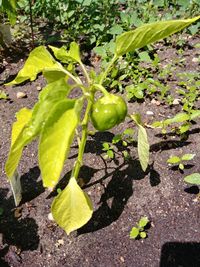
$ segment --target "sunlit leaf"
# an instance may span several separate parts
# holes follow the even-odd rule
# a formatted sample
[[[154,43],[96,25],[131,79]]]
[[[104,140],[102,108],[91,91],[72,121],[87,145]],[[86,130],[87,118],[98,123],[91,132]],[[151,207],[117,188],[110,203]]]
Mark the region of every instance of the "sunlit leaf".
[[[53,67],[57,64],[53,57],[51,55],[44,46],[40,46],[36,48],[29,54],[29,56],[27,60],[26,60],[25,64],[21,70],[19,72],[14,80],[6,84],[7,85],[13,85],[21,83],[26,80],[30,79],[32,81],[36,79],[38,73],[42,72],[45,69],[43,68]]]
[[[39,163],[41,171],[43,183],[45,187],[53,188],[57,183],[60,177],[63,168],[64,162],[68,155],[69,151],[74,135],[74,133],[79,121],[79,114],[81,106],[81,102],[74,104],[74,100],[66,99],[61,101],[57,103],[51,111],[44,125],[41,135],[39,146]]]
[[[181,159],[184,160],[188,161],[186,160],[192,160],[195,156],[197,154],[187,154],[183,155]]]
[[[181,159],[177,156],[174,156],[170,157],[167,161],[167,163],[171,164],[175,164],[179,163]]]
[[[162,39],[166,37],[183,29],[188,26],[192,23],[196,21],[200,18],[200,16],[191,19],[181,20],[161,21],[153,23],[143,25],[134,30],[126,32],[117,37],[116,42],[116,46],[115,53],[118,57],[124,54],[135,50],[136,49],[143,47],[154,42]]]
[[[140,219],[138,224],[140,228],[141,226],[142,228],[146,226],[149,222],[149,221],[148,217],[141,217],[141,219]]]
[[[23,148],[29,141],[29,136],[24,134],[24,135],[21,139],[19,138],[25,127],[28,123],[30,120],[32,115],[32,111],[26,108],[22,108],[16,115],[17,120],[13,125],[12,129],[11,146],[9,154],[5,167],[7,176],[10,178],[13,176],[18,164],[19,160],[20,160]]]
[[[57,48],[53,46],[49,46],[52,50],[56,58],[64,63],[69,63],[69,61],[81,62],[79,46],[76,42],[72,42],[70,45],[70,48],[68,52],[65,47]]]
[[[130,233],[130,238],[132,239],[136,239],[138,237],[139,233],[139,229],[135,227],[133,227]]]
[[[76,181],[74,177],[72,177],[69,182],[67,186],[54,200],[52,204],[52,208],[51,209],[53,217],[59,226],[64,229],[67,233],[68,234],[73,231],[76,230],[84,225],[89,221],[92,216],[93,210],[91,201],[88,196],[79,186]]]
[[[147,171],[146,170],[148,166],[149,160],[149,145],[148,138],[146,130],[142,125],[141,118],[140,114],[135,114],[130,117],[134,120],[138,127],[138,154],[140,163],[143,171]]]

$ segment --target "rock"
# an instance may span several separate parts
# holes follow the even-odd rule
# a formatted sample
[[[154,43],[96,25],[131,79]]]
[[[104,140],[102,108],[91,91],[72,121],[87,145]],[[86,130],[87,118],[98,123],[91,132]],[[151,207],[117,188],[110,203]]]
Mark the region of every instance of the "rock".
[[[200,59],[198,57],[194,57],[192,60],[192,62],[197,63],[200,61]]]
[[[157,100],[155,99],[153,99],[152,98],[151,103],[156,105],[159,106],[160,104],[161,103]]]
[[[177,98],[175,99],[174,99],[172,104],[175,105],[179,105],[181,101],[181,100]]]
[[[54,219],[52,215],[52,213],[50,213],[48,214],[48,218],[50,221],[54,221]]]
[[[26,98],[27,96],[28,95],[23,92],[17,92],[17,99]]]
[[[42,89],[42,87],[38,86],[35,88],[39,91],[43,90]]]
[[[146,114],[146,115],[153,116],[154,114],[155,113],[151,111],[147,111]]]

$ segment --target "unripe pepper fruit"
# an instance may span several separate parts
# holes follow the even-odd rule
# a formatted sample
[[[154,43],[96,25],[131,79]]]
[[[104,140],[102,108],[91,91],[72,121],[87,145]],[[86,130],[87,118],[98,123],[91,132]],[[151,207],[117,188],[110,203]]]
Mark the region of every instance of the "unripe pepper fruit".
[[[105,131],[110,129],[122,122],[125,118],[127,114],[127,107],[126,103],[122,97],[112,94],[106,94],[106,95],[100,98],[93,104],[91,114],[91,120],[94,127],[99,131]]]

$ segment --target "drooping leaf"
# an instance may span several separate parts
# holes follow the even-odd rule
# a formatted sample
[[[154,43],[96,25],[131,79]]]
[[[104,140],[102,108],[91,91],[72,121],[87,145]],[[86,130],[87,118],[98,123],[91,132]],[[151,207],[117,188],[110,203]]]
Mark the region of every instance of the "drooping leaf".
[[[18,206],[22,198],[22,190],[21,186],[20,175],[16,169],[15,171],[12,176],[11,176],[9,180],[10,182],[11,187],[13,194],[16,207],[17,206]]]
[[[8,177],[11,177],[17,167],[22,154],[23,148],[35,138],[39,135],[49,114],[52,109],[58,102],[66,97],[71,87],[66,83],[65,78],[57,81],[53,82],[45,87],[41,92],[39,96],[39,102],[34,106],[31,118],[27,115],[26,109],[19,115],[21,116],[17,119],[21,122],[16,125],[14,123],[14,129],[17,129],[18,129],[25,118],[29,119],[21,129],[21,131],[16,131],[20,134],[16,138],[12,138],[12,144],[6,165],[6,172]],[[14,130],[12,135],[16,137],[15,130]]]
[[[139,160],[143,171],[147,171],[146,170],[148,166],[149,160],[149,146],[147,134],[145,128],[140,125],[138,127],[138,150]]]
[[[26,108],[23,108],[16,114],[17,120],[13,125],[12,131],[11,146],[9,154],[5,167],[8,178],[10,178],[13,176],[18,164],[19,160],[20,160],[23,148],[29,141],[29,135],[24,134],[21,139],[20,136],[23,131],[24,131],[25,127],[28,123],[30,120],[32,115],[32,111]]]
[[[138,154],[140,163],[143,171],[147,171],[146,170],[148,166],[149,160],[149,145],[148,138],[146,130],[142,125],[141,117],[140,114],[135,114],[130,117],[134,120],[138,127]]]
[[[141,48],[145,46],[154,42],[162,39],[183,29],[188,26],[192,23],[196,21],[200,18],[200,16],[191,19],[181,20],[162,21],[143,25],[134,30],[126,32],[117,37],[116,42],[116,46],[115,53],[118,57],[124,54],[135,50],[136,49]]]
[[[67,51],[65,47],[57,48],[53,46],[49,46],[52,50],[54,54],[57,59],[64,63],[69,63],[69,61],[81,62],[79,46],[76,42],[71,42],[69,51]]]
[[[46,68],[50,68],[55,66],[58,64],[44,46],[40,46],[36,48],[29,54],[29,56],[27,60],[26,60],[25,64],[21,70],[19,72],[14,80],[6,84],[7,85],[13,85],[21,83],[26,80],[30,79],[30,81],[32,81],[36,79],[37,74],[41,72]]]
[[[81,107],[81,103],[77,100],[76,105],[74,100],[66,99],[67,100],[62,100],[56,104],[50,113],[44,125],[41,135],[39,146],[39,163],[41,171],[44,188],[45,187],[53,188],[57,183],[60,177],[63,168],[64,162],[68,155],[69,151],[74,135],[74,133],[79,121],[79,115]]]
[[[63,78],[67,78],[66,71],[65,73],[64,69],[61,65],[57,64],[55,67],[49,68],[45,68],[43,71],[43,75],[47,81],[47,83],[51,83],[61,79]]]
[[[76,181],[74,177],[72,177],[69,182],[67,186],[53,201],[51,209],[53,217],[59,226],[64,229],[67,233],[68,234],[73,231],[81,227],[87,223],[90,219],[92,216],[93,210],[91,201],[87,194],[80,188]]]
[[[184,179],[185,182],[192,184],[200,185],[200,173],[193,173],[193,174],[186,176]]]

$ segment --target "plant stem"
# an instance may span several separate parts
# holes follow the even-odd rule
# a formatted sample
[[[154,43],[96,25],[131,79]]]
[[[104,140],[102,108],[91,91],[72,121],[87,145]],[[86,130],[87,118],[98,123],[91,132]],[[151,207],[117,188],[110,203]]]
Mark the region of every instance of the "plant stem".
[[[84,74],[88,84],[89,86],[91,83],[91,81],[86,69],[83,63],[80,61],[79,63],[81,68],[82,68]]]
[[[104,80],[107,76],[112,66],[117,59],[118,58],[117,55],[114,55],[114,56],[108,65],[101,78],[99,84],[102,84]]]
[[[87,139],[88,131],[88,124],[90,111],[92,106],[94,97],[94,93],[91,93],[91,97],[88,101],[88,103],[84,118],[82,124],[82,135],[81,140],[79,146],[78,158],[76,162],[75,163],[72,173],[71,177],[73,177],[76,179],[78,179],[79,172],[83,162],[83,156]]]
[[[62,68],[62,71],[67,74],[70,78],[76,82],[76,84],[78,84],[83,85],[83,84],[79,77],[76,77],[68,71],[66,69]]]
[[[32,8],[32,0],[29,0],[29,7],[30,21],[31,35],[32,47],[33,49],[35,45],[34,44],[34,36],[33,23]]]

